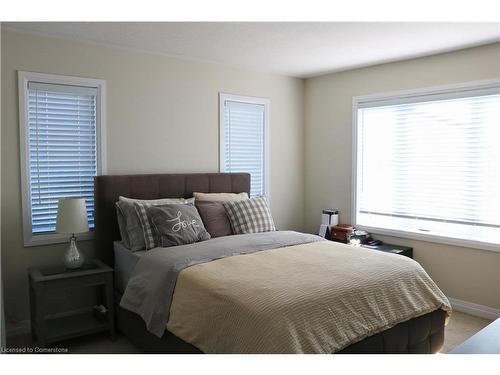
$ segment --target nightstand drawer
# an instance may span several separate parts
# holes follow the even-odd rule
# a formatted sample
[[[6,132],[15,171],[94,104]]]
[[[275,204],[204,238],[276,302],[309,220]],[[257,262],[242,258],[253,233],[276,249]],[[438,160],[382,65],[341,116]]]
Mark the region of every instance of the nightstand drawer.
[[[39,283],[44,286],[48,288],[52,291],[69,289],[76,288],[90,287],[94,286],[105,285],[112,280],[112,273],[108,273],[106,274],[102,274],[82,275],[77,278],[61,279],[56,279],[44,281],[40,281]]]

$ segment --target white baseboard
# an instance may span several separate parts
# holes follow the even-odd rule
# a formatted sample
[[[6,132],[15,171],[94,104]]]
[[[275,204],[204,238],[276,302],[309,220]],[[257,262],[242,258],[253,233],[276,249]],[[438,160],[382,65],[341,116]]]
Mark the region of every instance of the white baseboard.
[[[13,337],[30,333],[30,320],[24,320],[14,323],[10,322],[6,322],[6,338]]]
[[[465,313],[475,316],[487,319],[494,320],[500,317],[500,309],[493,308],[488,306],[477,304],[461,300],[452,298],[448,298],[454,310]]]

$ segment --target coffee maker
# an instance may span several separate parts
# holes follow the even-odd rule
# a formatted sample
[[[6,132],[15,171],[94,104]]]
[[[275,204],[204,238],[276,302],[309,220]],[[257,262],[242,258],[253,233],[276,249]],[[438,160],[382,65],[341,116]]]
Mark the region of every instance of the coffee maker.
[[[336,209],[325,209],[322,211],[321,218],[321,224],[319,230],[319,236],[326,238],[328,238],[330,234],[330,227],[338,225],[339,219],[339,211]]]

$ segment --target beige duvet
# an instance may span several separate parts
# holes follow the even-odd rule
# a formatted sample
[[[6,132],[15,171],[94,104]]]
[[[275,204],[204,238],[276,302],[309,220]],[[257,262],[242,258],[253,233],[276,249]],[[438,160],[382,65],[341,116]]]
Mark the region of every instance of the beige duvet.
[[[406,257],[324,241],[310,243],[225,258],[189,267],[180,273],[175,289],[167,329],[185,341],[190,343],[206,353],[333,353],[368,336],[378,333],[406,320],[440,309],[451,311],[449,301],[418,263]]]

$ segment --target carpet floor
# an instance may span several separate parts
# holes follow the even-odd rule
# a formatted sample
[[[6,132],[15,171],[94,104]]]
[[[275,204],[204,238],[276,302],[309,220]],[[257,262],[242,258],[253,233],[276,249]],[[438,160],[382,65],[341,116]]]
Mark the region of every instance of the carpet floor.
[[[445,329],[445,341],[443,347],[440,352],[442,353],[446,353],[465,341],[472,336],[492,322],[491,320],[481,318],[460,312],[454,311],[451,316],[449,321]]]
[[[96,334],[58,343],[54,347],[61,348],[66,352],[76,354],[125,354],[142,353],[140,349],[135,346],[125,337],[119,334],[114,342],[110,341],[108,335],[104,334]],[[479,331],[492,321],[480,318],[459,312],[453,312],[449,322],[445,329],[445,341],[440,353],[446,353]],[[21,335],[7,339],[8,348],[21,348],[26,347],[35,348],[36,344],[31,339],[31,335]]]

